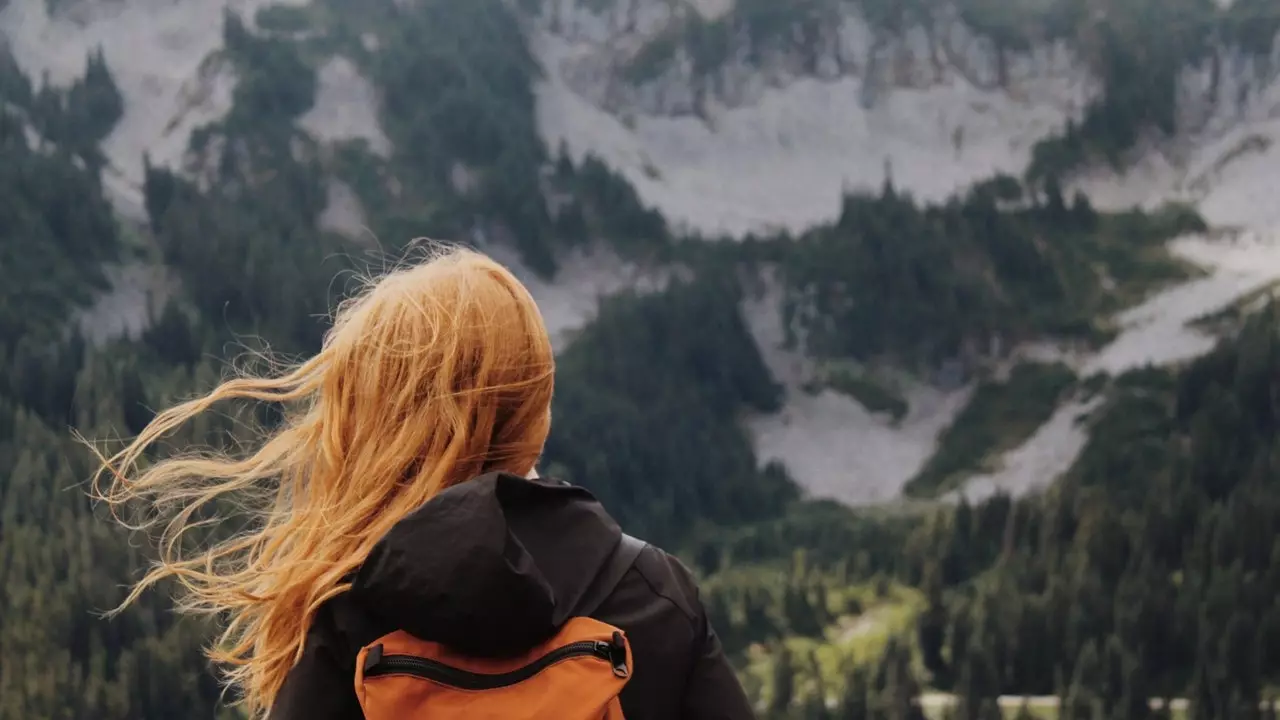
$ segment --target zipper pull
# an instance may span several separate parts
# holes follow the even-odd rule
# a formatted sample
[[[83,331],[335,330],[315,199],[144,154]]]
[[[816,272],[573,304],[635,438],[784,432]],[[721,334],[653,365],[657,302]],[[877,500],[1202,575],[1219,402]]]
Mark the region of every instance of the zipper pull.
[[[630,674],[627,665],[627,653],[626,642],[621,632],[615,631],[612,636],[612,642],[609,646],[610,660],[612,664],[614,675],[620,678],[627,678]]]
[[[368,673],[374,667],[381,662],[383,654],[383,645],[379,643],[370,648],[366,654],[363,666],[364,673]]]

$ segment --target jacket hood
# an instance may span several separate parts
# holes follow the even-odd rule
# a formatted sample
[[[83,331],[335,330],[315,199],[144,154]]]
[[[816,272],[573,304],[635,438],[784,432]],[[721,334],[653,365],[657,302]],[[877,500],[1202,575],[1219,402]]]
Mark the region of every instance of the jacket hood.
[[[531,480],[504,473],[492,473],[465,482],[444,491],[403,520],[378,542],[354,578],[350,596],[374,615],[421,639],[440,642],[460,652],[482,658],[520,654],[551,637],[572,615],[602,566],[610,558],[622,535],[618,525],[586,489],[539,479]]]

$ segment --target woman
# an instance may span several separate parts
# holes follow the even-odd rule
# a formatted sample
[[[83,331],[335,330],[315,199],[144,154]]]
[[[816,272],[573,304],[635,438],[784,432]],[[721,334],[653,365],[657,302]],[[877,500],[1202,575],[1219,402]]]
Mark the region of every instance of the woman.
[[[391,273],[342,306],[319,354],[279,376],[233,378],[207,395],[160,413],[132,444],[103,464],[111,485],[101,495],[114,508],[143,499],[154,516],[168,512],[158,565],[135,586],[121,609],[158,581],[176,579],[182,593],[180,610],[216,616],[226,624],[211,656],[253,717],[307,720],[362,718],[353,682],[358,651],[394,629],[476,656],[501,657],[520,653],[545,640],[575,613],[621,540],[620,528],[586,490],[537,479],[534,469],[548,435],[554,376],[553,348],[533,298],[511,273],[482,254],[454,248],[422,264]],[[633,655],[633,672],[620,697],[626,719],[751,718],[750,708],[709,624],[693,579],[679,560],[648,546],[589,616],[625,630]],[[282,404],[286,420],[247,457],[182,455],[139,469],[146,448],[195,416],[226,399]],[[201,508],[225,497],[256,512],[253,529],[192,555],[183,555],[185,533],[200,526]]]

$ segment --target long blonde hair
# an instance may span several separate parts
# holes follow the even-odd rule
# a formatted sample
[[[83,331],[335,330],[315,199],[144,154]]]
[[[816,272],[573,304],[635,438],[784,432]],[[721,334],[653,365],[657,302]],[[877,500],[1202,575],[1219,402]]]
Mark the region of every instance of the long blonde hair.
[[[543,321],[529,292],[508,270],[477,252],[453,249],[415,266],[391,272],[342,305],[319,353],[305,362],[266,377],[244,376],[229,380],[206,395],[161,412],[126,448],[103,461],[94,483],[95,493],[115,511],[140,499],[151,520],[134,528],[160,526],[159,559],[131,591],[118,612],[163,579],[176,580],[180,611],[213,616],[225,623],[223,634],[208,654],[253,717],[264,716],[301,653],[309,627],[320,605],[350,588],[343,578],[360,565],[374,543],[398,521],[444,489],[487,471],[504,471],[522,475],[532,472],[549,432],[554,366],[553,352]],[[284,421],[242,458],[208,451],[177,456],[141,468],[148,448],[195,416],[226,399],[270,403],[284,407]],[[192,550],[192,531],[209,526],[209,510],[231,500],[253,514],[250,531]]]

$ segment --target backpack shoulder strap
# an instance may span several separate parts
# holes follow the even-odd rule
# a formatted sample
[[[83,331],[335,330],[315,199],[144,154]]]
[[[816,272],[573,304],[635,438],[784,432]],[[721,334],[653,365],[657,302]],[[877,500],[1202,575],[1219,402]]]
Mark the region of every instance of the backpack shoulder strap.
[[[623,533],[619,544],[610,558],[601,569],[579,603],[576,615],[588,616],[593,613],[604,603],[634,564],[648,544],[644,541],[627,534]]]

